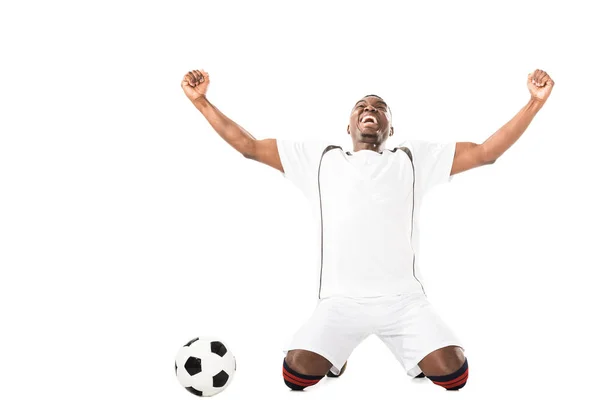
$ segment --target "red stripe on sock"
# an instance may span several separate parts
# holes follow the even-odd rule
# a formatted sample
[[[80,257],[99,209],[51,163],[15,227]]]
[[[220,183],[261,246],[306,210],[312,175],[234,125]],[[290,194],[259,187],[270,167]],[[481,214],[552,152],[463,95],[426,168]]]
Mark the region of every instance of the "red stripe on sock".
[[[287,375],[286,374],[284,370],[284,376],[283,376],[285,381],[298,385],[304,388],[305,387],[307,387],[307,385],[296,380],[294,378]]]
[[[437,381],[439,384],[446,385],[454,383],[462,379],[466,375],[468,375],[468,367],[466,371],[458,377],[449,381]]]
[[[314,385],[320,381],[320,379],[311,380],[298,377],[290,373],[284,368],[283,367],[283,372],[284,378],[286,378],[291,381],[290,382],[301,385],[306,386]]]
[[[448,386],[442,386],[447,389],[451,389],[462,385],[468,380],[468,376],[461,381],[460,381]]]
[[[314,385],[317,383],[312,383],[308,384],[306,383],[300,382],[290,377],[286,376],[284,376],[284,380],[289,383],[291,383],[299,386],[303,388],[306,388]]]
[[[303,388],[305,388],[313,385],[307,385],[303,383],[298,382],[293,379],[284,376],[284,380],[287,382],[297,385]]]
[[[468,376],[468,367],[467,369],[463,374],[456,378],[452,380],[443,382],[439,381],[432,381],[435,383],[446,388],[453,387],[463,383],[467,380]]]
[[[299,381],[309,383],[316,383],[320,381],[320,379],[307,379],[299,377],[291,373],[284,368],[283,371],[284,375],[288,376]]]

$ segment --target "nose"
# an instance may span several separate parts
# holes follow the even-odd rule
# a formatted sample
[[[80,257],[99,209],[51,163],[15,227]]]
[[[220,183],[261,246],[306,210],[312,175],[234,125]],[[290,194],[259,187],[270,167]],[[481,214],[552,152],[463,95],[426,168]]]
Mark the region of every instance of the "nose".
[[[375,107],[371,105],[366,105],[364,109],[364,111],[375,111]]]

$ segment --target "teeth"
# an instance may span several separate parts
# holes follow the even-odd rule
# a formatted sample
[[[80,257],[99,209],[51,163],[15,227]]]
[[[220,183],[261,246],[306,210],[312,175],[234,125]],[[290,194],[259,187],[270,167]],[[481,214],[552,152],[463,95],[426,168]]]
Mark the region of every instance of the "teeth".
[[[366,116],[368,117],[363,118],[362,122],[365,123],[369,122],[376,123],[376,122],[375,118],[371,116]]]

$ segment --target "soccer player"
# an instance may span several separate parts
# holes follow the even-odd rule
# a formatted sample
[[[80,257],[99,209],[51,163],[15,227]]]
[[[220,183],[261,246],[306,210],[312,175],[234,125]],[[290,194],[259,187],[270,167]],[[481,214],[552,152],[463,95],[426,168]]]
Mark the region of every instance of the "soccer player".
[[[460,341],[433,309],[424,292],[418,263],[419,229],[418,216],[423,197],[433,186],[449,181],[453,175],[494,162],[518,140],[550,95],[554,82],[546,72],[539,69],[528,75],[527,86],[532,98],[513,118],[481,144],[469,142],[432,143],[420,140],[407,140],[394,149],[385,149],[386,140],[394,134],[389,106],[377,95],[367,95],[354,104],[347,129],[353,143],[351,150],[324,140],[299,141],[274,139],[257,139],[218,110],[206,97],[210,81],[209,74],[202,70],[194,70],[185,75],[181,84],[186,95],[225,141],[245,157],[275,168],[300,189],[312,207],[320,256],[318,302],[312,316],[297,332],[286,350],[283,365],[284,382],[293,390],[302,390],[319,382],[324,376],[337,377],[344,372],[347,360],[354,348],[369,335],[375,334],[386,344],[410,377],[427,377],[434,383],[448,390],[458,390],[466,384],[468,377],[468,364]]]

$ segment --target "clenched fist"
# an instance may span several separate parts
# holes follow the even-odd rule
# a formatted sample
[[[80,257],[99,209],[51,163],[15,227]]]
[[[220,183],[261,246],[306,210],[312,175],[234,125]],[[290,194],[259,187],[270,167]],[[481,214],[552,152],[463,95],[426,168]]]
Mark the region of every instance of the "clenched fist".
[[[536,69],[534,72],[529,74],[528,77],[527,85],[532,97],[532,99],[543,103],[546,101],[550,94],[554,85],[554,82],[546,72],[542,70]]]
[[[206,95],[207,90],[210,82],[209,74],[203,70],[194,70],[187,73],[182,80],[181,85],[187,97],[193,102],[199,98]]]

